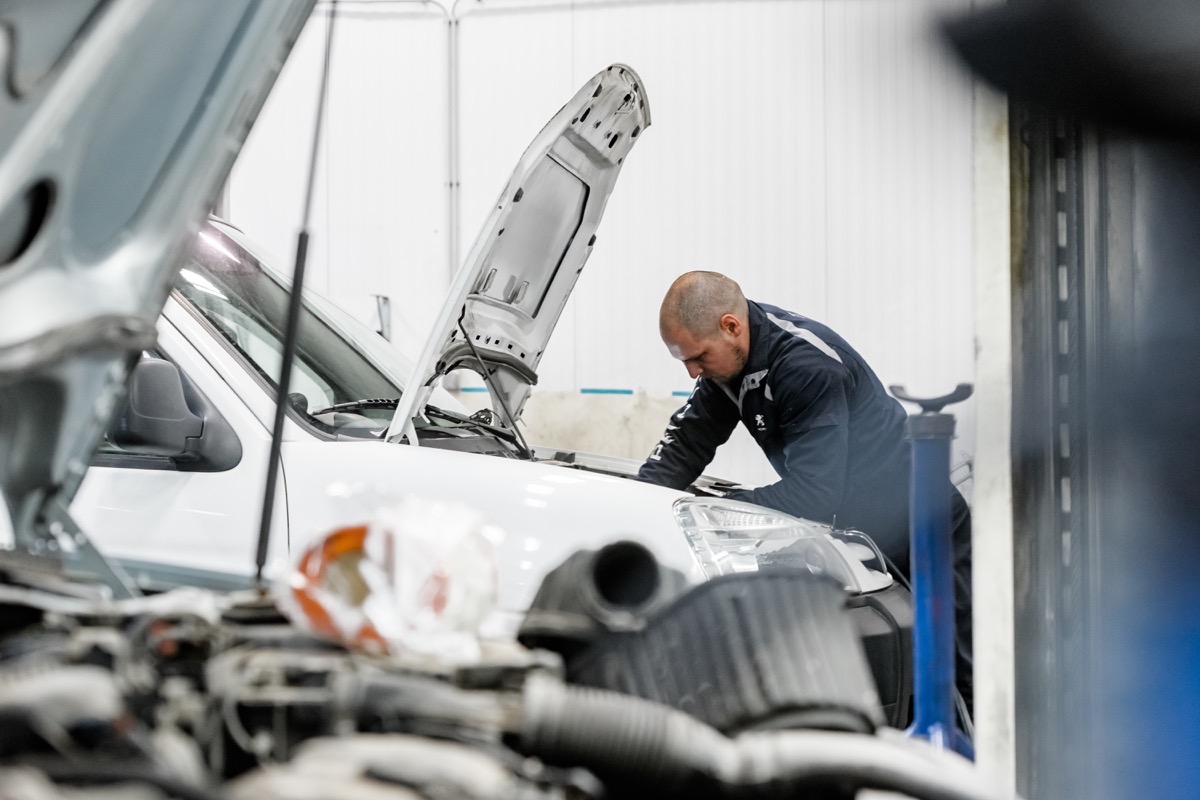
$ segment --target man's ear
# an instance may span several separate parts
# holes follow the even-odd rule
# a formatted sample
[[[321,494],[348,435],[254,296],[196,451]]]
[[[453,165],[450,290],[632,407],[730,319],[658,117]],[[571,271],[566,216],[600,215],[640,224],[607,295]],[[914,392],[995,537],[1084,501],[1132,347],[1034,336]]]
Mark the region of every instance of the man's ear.
[[[734,314],[727,313],[722,316],[719,321],[719,328],[724,332],[732,336],[736,337],[740,336],[743,325],[742,321]]]

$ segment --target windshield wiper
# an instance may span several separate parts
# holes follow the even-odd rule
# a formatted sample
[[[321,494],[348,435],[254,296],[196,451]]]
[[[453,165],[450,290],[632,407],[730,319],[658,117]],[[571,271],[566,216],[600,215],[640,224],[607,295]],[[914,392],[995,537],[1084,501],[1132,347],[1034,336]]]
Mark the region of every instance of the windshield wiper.
[[[503,439],[518,447],[522,444],[520,440],[510,429],[488,423],[476,416],[468,416],[428,404],[424,408],[426,416],[443,420],[479,431],[483,431]],[[343,402],[315,411],[305,411],[310,417],[335,412],[353,412],[368,409],[377,409],[394,410],[399,402],[399,398],[377,398]]]
[[[488,423],[475,416],[466,416],[456,412],[446,410],[427,404],[424,409],[428,417],[441,419],[459,424],[463,426],[494,435],[520,448],[522,443],[519,437],[512,431],[506,428]]]
[[[332,412],[351,412],[369,409],[376,409],[395,410],[399,402],[399,398],[377,398],[373,399],[365,399],[343,402],[315,411],[306,411],[307,415],[314,416]]]

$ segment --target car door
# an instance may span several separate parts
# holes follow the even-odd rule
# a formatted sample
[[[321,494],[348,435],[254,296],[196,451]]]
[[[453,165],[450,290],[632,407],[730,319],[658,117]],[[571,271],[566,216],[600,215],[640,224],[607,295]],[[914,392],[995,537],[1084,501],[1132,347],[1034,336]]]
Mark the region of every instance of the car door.
[[[73,516],[103,552],[119,561],[143,588],[156,589],[182,584],[231,589],[251,585],[255,570],[255,558],[270,441],[268,430],[206,357],[164,316],[158,322],[158,347],[143,355],[139,368],[160,367],[158,383],[171,383],[171,370],[164,363],[176,369],[189,411],[201,424],[200,436],[189,439],[190,454],[169,455],[145,441],[123,447],[112,440],[119,435],[113,429],[98,450],[71,508]],[[284,558],[287,535],[286,482],[280,474],[272,519],[273,552]],[[152,416],[170,417],[174,412],[151,408],[146,411]],[[220,436],[219,454],[210,456],[215,436]],[[118,422],[129,409],[118,409]]]

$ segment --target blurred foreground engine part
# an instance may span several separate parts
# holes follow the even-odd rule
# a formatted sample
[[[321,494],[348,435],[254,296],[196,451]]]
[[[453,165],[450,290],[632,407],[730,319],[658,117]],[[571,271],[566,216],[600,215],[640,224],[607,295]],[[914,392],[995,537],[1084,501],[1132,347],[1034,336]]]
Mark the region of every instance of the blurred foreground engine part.
[[[205,661],[199,683],[206,688],[203,721],[196,726],[211,769],[223,779],[233,778],[253,768],[289,762],[303,743],[312,738],[360,734],[406,734],[479,745],[498,745],[502,732],[510,727],[518,692],[529,670],[560,670],[558,658],[549,653],[534,653],[511,642],[487,643],[474,663],[456,664],[428,655],[399,656],[355,652],[289,625],[269,597],[259,597],[230,608],[223,617],[226,646]]]
[[[160,691],[160,678],[140,640],[129,633],[138,620],[104,613],[79,613],[88,605],[72,599],[56,599],[39,606],[40,593],[13,589],[0,605],[0,617],[6,621],[0,640],[0,798],[208,797],[212,785],[201,751],[189,731],[181,728]],[[14,599],[23,593],[32,598],[29,604]],[[76,612],[66,614],[55,606]]]
[[[565,771],[543,766],[503,748],[474,745],[399,734],[368,734],[314,739],[303,744],[289,763],[255,770],[225,785],[229,800],[326,800],[334,797],[379,800],[408,800],[458,798],[477,800],[546,800],[599,797],[603,789],[595,779],[581,770]],[[571,774],[576,778],[571,784],[563,781]]]
[[[195,593],[149,598],[133,612],[128,605],[90,610],[74,600],[51,611],[13,612],[22,624],[0,636],[0,713],[0,796],[34,800],[131,797],[234,798],[444,798],[761,797],[800,796],[849,800],[862,787],[904,792],[914,797],[971,800],[990,797],[967,761],[918,742],[897,739],[886,728],[873,734],[822,730],[753,730],[730,736],[681,711],[636,696],[564,684],[557,655],[504,642],[487,643],[479,659],[468,665],[353,652],[290,627],[265,595],[249,593],[243,598]],[[871,728],[871,712],[840,707],[825,727]],[[815,588],[810,608],[836,607],[837,585],[823,602],[824,579],[809,575]],[[865,668],[828,662],[852,673],[870,696]],[[828,673],[813,650],[805,668]],[[203,596],[210,596],[220,612],[202,611]],[[779,584],[778,576],[761,575],[764,587]],[[797,605],[796,618],[814,615]],[[853,632],[843,631],[843,641],[856,642]]]
[[[847,592],[834,580],[798,568],[719,576],[685,592],[682,576],[662,568],[645,548],[631,542],[620,542],[601,549],[576,553],[547,576],[517,636],[525,646],[551,648],[565,657],[568,682],[636,695],[681,710],[727,734],[755,728],[808,728],[870,733],[893,718],[882,713],[876,681],[889,691],[889,712],[907,714],[908,685],[899,685],[910,673],[911,602],[885,615],[862,601],[847,609]],[[875,662],[869,670],[862,641],[870,640]],[[881,631],[875,616],[892,622]],[[901,629],[896,617],[905,617],[909,628]]]
[[[239,641],[209,663],[210,710],[219,711],[227,742],[259,763],[224,785],[234,798],[256,797],[304,800],[335,795],[346,798],[443,797],[530,798],[805,797],[847,800],[866,787],[946,800],[994,798],[965,759],[882,731],[876,735],[824,730],[757,730],[730,737],[689,715],[660,703],[619,693],[564,684],[554,654],[501,644],[473,665],[448,666],[436,660],[423,663],[296,644],[282,647],[286,638],[273,640],[268,626],[256,636],[243,629]],[[809,574],[814,586],[830,586],[829,603],[836,607],[841,588]],[[873,698],[860,652],[857,683]],[[832,719],[850,718],[859,731],[871,725],[853,716],[872,713],[855,710]],[[852,628],[842,619],[844,640],[858,644]],[[806,667],[828,671],[811,660]]]

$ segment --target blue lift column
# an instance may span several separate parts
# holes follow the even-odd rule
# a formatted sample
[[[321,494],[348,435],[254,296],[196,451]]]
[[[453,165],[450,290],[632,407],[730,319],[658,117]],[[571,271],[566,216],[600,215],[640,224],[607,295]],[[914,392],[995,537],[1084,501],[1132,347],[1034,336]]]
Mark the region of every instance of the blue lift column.
[[[954,435],[955,417],[940,411],[947,405],[967,399],[974,392],[971,384],[959,384],[953,393],[935,398],[918,398],[908,395],[902,386],[889,387],[895,398],[921,406],[921,413],[908,417],[907,434],[912,443],[912,465],[910,499],[910,567],[914,604],[914,722],[905,732],[908,736],[924,738],[939,748],[952,750],[973,759],[973,745],[955,722],[955,615],[950,489],[950,443]]]

